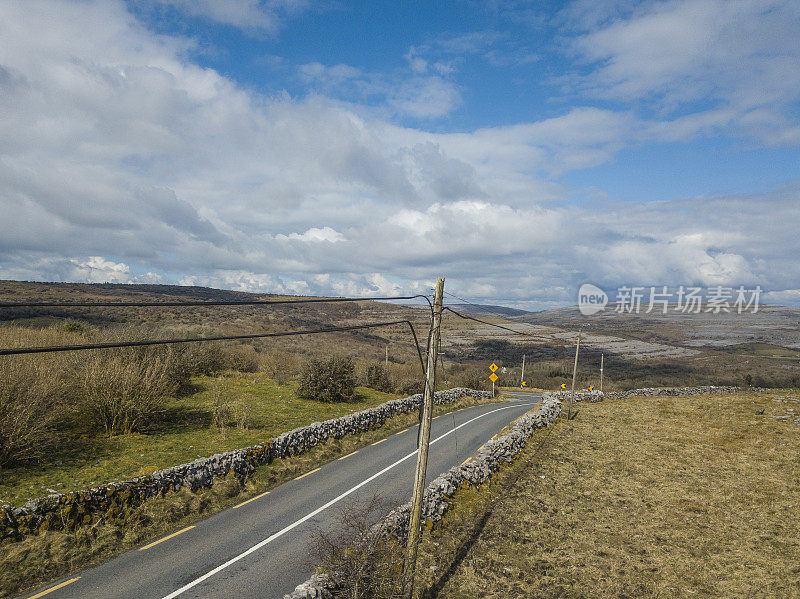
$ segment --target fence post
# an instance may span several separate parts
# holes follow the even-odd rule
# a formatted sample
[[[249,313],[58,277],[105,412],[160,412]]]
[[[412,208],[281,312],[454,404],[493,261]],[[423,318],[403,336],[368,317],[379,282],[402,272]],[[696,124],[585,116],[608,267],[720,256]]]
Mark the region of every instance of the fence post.
[[[433,395],[435,391],[435,381],[436,363],[440,338],[440,330],[443,298],[444,278],[438,278],[435,292],[434,309],[424,391],[422,405],[416,472],[412,504],[408,530],[408,540],[403,572],[403,598],[412,599],[414,593],[415,571],[419,540],[420,540],[422,503],[424,493],[433,405]]]

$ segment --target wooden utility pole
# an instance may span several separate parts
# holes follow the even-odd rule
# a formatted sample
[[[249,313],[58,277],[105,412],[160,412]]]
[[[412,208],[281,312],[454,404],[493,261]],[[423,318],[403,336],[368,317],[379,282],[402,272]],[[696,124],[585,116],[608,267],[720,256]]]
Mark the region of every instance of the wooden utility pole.
[[[525,360],[526,356],[524,355],[523,355],[522,368],[521,375],[521,379],[520,386],[522,386],[524,381]]]
[[[385,367],[388,373],[388,361],[389,363],[388,354],[388,344],[385,349]]]
[[[604,362],[604,355],[605,354],[601,353],[600,377],[600,382],[599,389],[602,394],[603,391],[603,384]]]
[[[571,411],[574,401],[574,397],[576,378],[579,351],[582,332],[583,331],[579,331],[579,333],[576,348],[573,372],[571,392],[570,401],[568,412],[568,419],[571,418]]]
[[[411,513],[409,522],[407,551],[403,572],[403,598],[412,599],[414,593],[415,571],[419,540],[420,540],[422,503],[425,484],[432,415],[433,394],[435,390],[436,368],[436,363],[440,339],[440,330],[443,300],[444,278],[438,278],[435,293],[433,319],[431,333],[431,341],[428,354],[426,377],[423,398],[416,471]]]

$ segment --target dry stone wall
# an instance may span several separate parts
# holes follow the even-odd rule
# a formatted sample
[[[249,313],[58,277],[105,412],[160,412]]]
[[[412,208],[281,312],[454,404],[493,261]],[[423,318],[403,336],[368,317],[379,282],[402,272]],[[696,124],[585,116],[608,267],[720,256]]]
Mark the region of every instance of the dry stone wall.
[[[575,392],[574,397],[575,402],[585,401],[596,402],[606,399],[617,400],[634,396],[667,397],[683,396],[707,394],[727,394],[741,391],[740,387],[726,386],[699,386],[695,387],[655,388],[643,388],[620,392],[609,392],[605,393],[595,390],[590,392],[583,390]],[[551,393],[563,402],[570,402],[571,391],[559,391]]]
[[[102,517],[117,518],[149,498],[185,488],[195,491],[212,486],[214,478],[227,476],[231,473],[239,479],[245,479],[258,467],[276,459],[298,455],[327,440],[367,431],[382,425],[388,418],[420,409],[422,394],[388,401],[378,406],[345,416],[311,424],[282,434],[266,443],[198,459],[188,463],[157,471],[152,474],[81,491],[51,495],[31,500],[18,508],[7,505],[0,506],[0,543],[20,540],[28,535],[50,530],[72,530],[91,523]],[[441,405],[451,403],[467,396],[491,398],[491,393],[463,388],[455,388],[435,393],[434,404]]]
[[[502,464],[511,462],[524,447],[534,431],[548,426],[556,420],[562,409],[562,403],[554,393],[544,393],[539,408],[517,419],[508,433],[495,440],[488,441],[480,450],[474,460],[453,468],[438,477],[428,485],[423,495],[422,520],[433,523],[438,522],[448,510],[458,489],[465,485],[477,486],[488,482]],[[394,510],[372,528],[371,534],[377,536],[391,536],[403,542],[407,537],[411,506],[410,502]],[[285,595],[283,599],[328,599],[335,596],[336,586],[335,580],[326,575],[316,575],[296,587],[292,593]]]
[[[543,392],[540,408],[519,418],[514,424],[510,432],[496,440],[487,442],[473,461],[453,468],[430,483],[425,492],[423,502],[423,520],[434,522],[441,520],[453,501],[453,497],[462,484],[479,485],[488,481],[501,464],[511,462],[523,448],[533,432],[554,422],[562,410],[562,402],[569,402],[570,391]],[[574,394],[575,401],[597,402],[606,399],[623,399],[633,396],[662,397],[734,393],[741,390],[737,387],[721,386],[701,386],[677,388],[645,388],[622,392],[607,393],[582,391]],[[285,595],[283,599],[333,599],[336,595],[336,581],[326,574],[316,574],[299,586],[292,593]],[[406,541],[411,507],[410,502],[393,511],[372,528],[371,535],[391,535],[401,541]]]

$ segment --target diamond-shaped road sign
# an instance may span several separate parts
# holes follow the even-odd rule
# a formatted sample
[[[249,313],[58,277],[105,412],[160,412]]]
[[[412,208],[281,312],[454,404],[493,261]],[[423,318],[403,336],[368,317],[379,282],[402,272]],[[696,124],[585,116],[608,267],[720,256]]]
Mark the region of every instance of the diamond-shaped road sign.
[[[499,378],[495,373],[492,373],[489,378],[490,378],[491,381],[494,382]]]
[[[498,366],[494,363],[492,363],[489,368],[493,373],[497,371],[498,370]]]

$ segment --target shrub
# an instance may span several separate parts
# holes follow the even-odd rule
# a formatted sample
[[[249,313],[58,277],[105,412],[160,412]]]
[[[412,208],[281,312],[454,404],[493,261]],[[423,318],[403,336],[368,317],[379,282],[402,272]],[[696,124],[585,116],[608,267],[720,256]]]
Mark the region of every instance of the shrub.
[[[218,343],[189,343],[180,347],[179,351],[179,365],[181,370],[187,378],[194,376],[212,376],[227,369],[228,359],[224,347]]]
[[[298,368],[298,359],[296,354],[287,351],[279,350],[273,350],[260,355],[261,367],[266,374],[279,385],[284,385],[297,374]]]
[[[486,382],[490,373],[486,368],[479,366],[471,365],[465,367],[457,372],[451,372],[451,383],[456,387],[464,387],[477,390],[484,390],[492,386]]]
[[[382,364],[376,363],[368,365],[364,373],[364,380],[365,386],[384,392],[393,392],[393,387],[387,370]]]
[[[396,383],[396,393],[406,396],[408,396],[424,392],[424,381],[420,378],[403,378]]]
[[[396,539],[388,536],[375,536],[371,534],[372,522],[390,508],[374,494],[367,505],[346,504],[334,513],[335,526],[318,529],[313,535],[310,547],[316,562],[320,564],[318,570],[328,575],[336,585],[336,597],[355,599],[396,599],[402,596],[402,576],[404,548]]]
[[[55,441],[53,426],[61,410],[62,384],[50,377],[53,373],[51,368],[29,357],[13,360],[9,357],[4,357],[0,366],[0,467],[21,460],[37,458],[49,449]]]
[[[172,374],[175,369],[176,353],[172,347],[158,346],[94,352],[85,361],[81,391],[91,420],[109,435],[131,432],[137,430],[157,417],[166,408],[166,397],[176,391],[178,386]]]
[[[75,374],[81,358],[74,353],[58,353],[47,355],[0,356],[0,466],[37,458],[52,448],[58,441],[54,424],[71,408],[70,398],[74,396]],[[31,329],[14,326],[0,327],[0,347],[25,347],[51,345],[63,345],[82,342],[85,338],[57,327],[42,329]]]
[[[252,345],[239,345],[227,348],[227,369],[245,373],[252,373],[259,371],[259,364],[258,355]]]
[[[348,358],[334,357],[326,360],[312,359],[305,364],[300,376],[300,384],[296,394],[303,399],[316,400],[328,403],[350,401],[354,398],[356,382],[353,362]]]
[[[234,425],[240,430],[246,430],[248,427],[248,419],[249,413],[246,405],[240,401],[231,401],[225,395],[226,391],[218,378],[216,385],[211,392],[211,410],[212,414],[211,427],[216,429],[224,436],[227,425]]]

